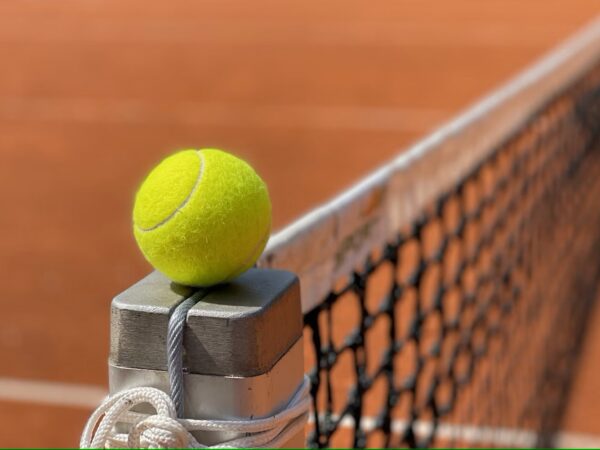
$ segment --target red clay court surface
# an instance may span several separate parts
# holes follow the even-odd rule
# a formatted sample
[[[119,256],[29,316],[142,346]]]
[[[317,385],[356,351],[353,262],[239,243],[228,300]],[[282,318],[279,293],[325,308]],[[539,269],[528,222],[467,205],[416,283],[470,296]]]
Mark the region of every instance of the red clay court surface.
[[[268,182],[273,198],[276,229],[345,187],[533,61],[600,12],[600,2],[588,0],[554,1],[386,1],[377,3],[340,1],[230,2],[58,1],[7,1],[0,3],[0,164],[0,257],[3,299],[0,335],[0,446],[74,446],[97,395],[105,390],[110,298],[150,271],[135,246],[129,225],[133,192],[146,171],[168,152],[183,147],[220,146],[249,159]],[[596,435],[600,444],[599,331],[593,325],[564,425],[564,431]],[[72,396],[73,388],[83,384],[81,395]]]

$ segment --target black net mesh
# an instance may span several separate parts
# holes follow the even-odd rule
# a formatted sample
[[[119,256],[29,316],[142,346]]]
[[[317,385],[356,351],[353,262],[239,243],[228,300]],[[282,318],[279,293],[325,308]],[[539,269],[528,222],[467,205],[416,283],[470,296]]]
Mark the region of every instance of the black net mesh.
[[[454,189],[441,195],[408,230],[399,230],[396,241],[374,251],[361,268],[340,283],[318,307],[305,315],[305,337],[311,348],[313,410],[309,436],[309,446],[377,446],[412,447],[493,445],[508,446],[551,445],[552,433],[559,425],[587,318],[596,296],[600,271],[600,146],[597,140],[600,118],[600,75],[594,72],[564,94],[549,100],[547,105],[467,177],[458,181]]]

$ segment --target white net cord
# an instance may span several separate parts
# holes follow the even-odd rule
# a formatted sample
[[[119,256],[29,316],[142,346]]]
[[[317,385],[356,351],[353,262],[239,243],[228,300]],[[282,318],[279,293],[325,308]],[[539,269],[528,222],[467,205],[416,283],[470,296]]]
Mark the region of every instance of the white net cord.
[[[247,435],[210,447],[214,448],[277,447],[283,444],[303,428],[310,404],[309,388],[310,384],[306,375],[301,384],[292,397],[284,410],[266,418],[245,420],[204,420],[177,418],[175,405],[169,395],[162,391],[151,387],[139,387],[120,392],[106,399],[91,415],[84,429],[80,442],[80,448],[204,448],[209,447],[198,442],[191,433],[195,431],[227,431],[243,433]],[[144,414],[132,411],[137,405],[148,404],[155,410],[155,414]],[[126,425],[127,433],[120,432],[119,425]]]

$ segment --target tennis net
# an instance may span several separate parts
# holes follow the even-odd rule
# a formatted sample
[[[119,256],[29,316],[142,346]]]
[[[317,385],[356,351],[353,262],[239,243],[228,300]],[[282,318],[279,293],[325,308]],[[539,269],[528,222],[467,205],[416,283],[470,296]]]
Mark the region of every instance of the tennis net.
[[[554,432],[559,428],[587,319],[597,297],[600,274],[600,71],[600,25],[594,24],[519,77],[339,197],[296,222],[273,238],[259,266],[289,269],[300,276],[305,328],[305,365],[311,380],[312,412],[308,442],[313,447],[445,446],[480,445],[516,446],[551,445]]]

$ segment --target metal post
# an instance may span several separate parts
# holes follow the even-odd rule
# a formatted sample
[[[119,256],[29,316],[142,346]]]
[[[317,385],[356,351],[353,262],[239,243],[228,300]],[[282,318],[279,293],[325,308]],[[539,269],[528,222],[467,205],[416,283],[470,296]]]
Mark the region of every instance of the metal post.
[[[303,379],[302,320],[298,279],[294,274],[280,270],[252,269],[230,283],[215,287],[202,293],[172,283],[159,273],[154,272],[119,295],[112,301],[111,328],[111,347],[109,363],[109,382],[111,395],[130,388],[145,386],[154,387],[169,393],[169,381],[167,372],[166,339],[169,316],[177,305],[191,296],[199,296],[198,301],[188,314],[184,337],[184,365],[186,372],[184,379],[184,417],[191,419],[247,419],[268,416],[283,409]],[[212,445],[239,437],[239,432],[194,432],[197,441],[206,445]],[[292,438],[285,446],[304,447],[304,435],[302,431]]]

